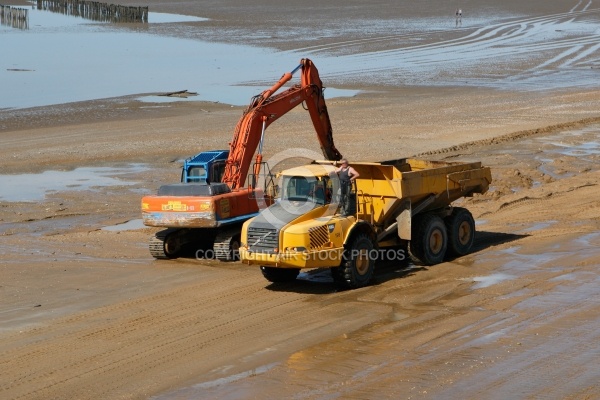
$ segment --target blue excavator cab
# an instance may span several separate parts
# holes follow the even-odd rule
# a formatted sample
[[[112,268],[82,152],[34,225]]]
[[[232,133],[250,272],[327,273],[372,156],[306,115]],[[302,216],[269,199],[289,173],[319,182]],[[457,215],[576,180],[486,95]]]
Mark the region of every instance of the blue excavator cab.
[[[207,184],[220,182],[224,172],[225,164],[229,154],[229,150],[215,150],[202,152],[185,160],[182,170],[181,183],[194,183]]]

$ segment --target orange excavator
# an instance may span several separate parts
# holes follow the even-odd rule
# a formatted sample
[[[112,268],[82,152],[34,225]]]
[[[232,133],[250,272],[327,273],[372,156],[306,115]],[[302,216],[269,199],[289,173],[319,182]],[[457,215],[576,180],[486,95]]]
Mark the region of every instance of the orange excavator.
[[[303,58],[292,72],[285,73],[277,83],[252,99],[236,126],[229,151],[211,152],[205,153],[228,155],[224,163],[207,163],[202,165],[215,170],[203,171],[203,176],[208,178],[194,181],[182,179],[182,183],[161,186],[157,195],[142,197],[142,217],[145,225],[168,228],[158,232],[150,239],[149,251],[157,259],[177,258],[186,245],[194,245],[208,259],[211,255],[220,260],[235,260],[240,241],[240,233],[243,222],[259,213],[259,208],[269,206],[273,201],[272,196],[267,195],[255,184],[263,166],[262,151],[266,127],[303,102],[311,117],[323,155],[328,160],[340,160],[342,156],[334,145],[330,120],[323,94],[324,89],[317,70],[311,60]],[[301,83],[294,85],[279,93],[275,93],[301,69]],[[246,181],[251,167],[254,179],[246,186]],[[188,173],[184,166],[184,175]],[[195,157],[202,158],[202,153]]]

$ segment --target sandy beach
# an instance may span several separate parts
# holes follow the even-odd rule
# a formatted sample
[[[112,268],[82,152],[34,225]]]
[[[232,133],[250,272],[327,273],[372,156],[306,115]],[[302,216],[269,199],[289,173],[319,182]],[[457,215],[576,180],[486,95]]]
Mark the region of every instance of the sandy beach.
[[[314,61],[326,86],[359,91],[355,96],[327,98],[336,146],[349,160],[375,161],[413,156],[449,161],[479,161],[492,168],[493,182],[489,193],[460,201],[475,217],[478,229],[473,253],[430,268],[401,262],[378,266],[372,286],[340,292],[325,271],[306,271],[294,284],[270,285],[256,268],[237,263],[193,259],[154,260],[148,252],[148,239],[158,229],[140,226],[140,197],[179,180],[182,160],[200,151],[226,148],[245,106],[212,101],[141,102],[140,93],[39,107],[0,109],[0,399],[239,399],[510,398],[599,399],[600,279],[600,200],[600,86],[589,83],[600,76],[599,29],[600,3],[544,1],[518,2],[469,1],[458,4],[443,2],[282,2],[198,1],[165,2],[147,1],[150,11],[204,17],[207,21],[148,25],[144,33],[188,40],[238,44],[270,49],[275,58],[299,54]],[[299,107],[270,127],[264,148],[266,160],[291,147],[320,151],[306,111]],[[286,70],[265,79],[258,60],[247,67],[257,71],[256,87],[270,87]],[[127,23],[117,29],[135,34],[139,28]],[[455,8],[464,11],[460,27],[455,20]]]

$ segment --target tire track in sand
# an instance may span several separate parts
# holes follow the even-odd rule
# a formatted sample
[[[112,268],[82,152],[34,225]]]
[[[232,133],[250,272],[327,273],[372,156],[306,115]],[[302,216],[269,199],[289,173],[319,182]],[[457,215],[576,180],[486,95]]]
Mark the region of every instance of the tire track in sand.
[[[79,314],[75,317],[56,320],[48,327],[36,328],[11,337],[21,345],[4,349],[0,356],[0,374],[5,378],[0,390],[0,397],[16,399],[25,398],[53,398],[65,393],[77,398],[111,398],[138,390],[157,389],[152,378],[167,373],[177,374],[189,379],[212,370],[227,360],[234,365],[240,353],[248,355],[270,348],[285,351],[320,336],[335,335],[377,319],[378,311],[365,317],[363,308],[352,307],[352,302],[323,305],[307,302],[311,294],[281,292],[264,290],[264,281],[253,270],[239,274],[224,288],[215,282],[205,282]],[[313,318],[316,312],[324,318]],[[374,305],[374,311],[382,308]]]

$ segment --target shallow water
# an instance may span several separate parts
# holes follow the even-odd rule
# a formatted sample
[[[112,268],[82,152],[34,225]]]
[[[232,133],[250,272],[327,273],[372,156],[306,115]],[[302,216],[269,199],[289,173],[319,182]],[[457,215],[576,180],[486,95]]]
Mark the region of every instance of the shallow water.
[[[202,100],[241,105],[273,83],[285,72],[293,69],[301,58],[308,56],[315,61],[327,86],[346,85],[357,90],[325,92],[328,97],[354,96],[358,91],[359,85],[460,85],[485,86],[515,90],[540,90],[558,88],[599,86],[598,65],[600,43],[600,9],[566,8],[563,14],[532,17],[496,15],[466,19],[458,30],[448,18],[436,16],[388,21],[373,20],[363,21],[360,27],[332,22],[332,28],[324,27],[321,37],[340,38],[336,41],[283,51],[268,48],[202,41],[150,33],[146,29],[116,24],[91,22],[80,18],[31,9],[28,31],[1,26],[2,39],[0,43],[0,84],[3,89],[0,108],[21,108],[146,93],[156,93],[188,90],[199,94],[187,100]],[[149,26],[164,25],[160,32],[188,36],[197,34],[203,18],[149,12]],[[268,47],[274,39],[298,35],[298,29],[293,28],[267,36],[260,42]],[[366,32],[361,39],[345,40],[344,34],[356,34],[356,28]],[[462,36],[447,39],[458,31]],[[154,97],[141,100],[158,100]]]
[[[136,182],[117,178],[119,175],[140,172],[146,169],[144,165],[132,164],[126,167],[82,167],[69,171],[47,171],[37,174],[26,174],[0,175],[0,201],[19,202],[30,202],[43,200],[47,193],[70,190],[87,190],[99,187],[132,185]]]
[[[471,280],[477,283],[472,286],[473,289],[478,289],[485,288],[510,279],[514,277],[508,274],[500,273],[495,273],[497,274],[492,274],[488,276],[481,276],[472,278]]]
[[[22,30],[0,25],[0,53],[11,55],[0,60],[0,82],[6,95],[0,96],[0,108],[22,108],[129,95],[139,93],[169,92],[187,90],[198,93],[192,100],[214,101],[237,105],[246,105],[250,98],[266,88],[263,84],[244,85],[244,81],[266,80],[275,83],[284,72],[293,70],[300,60],[300,56],[275,57],[272,50],[162,36],[126,29],[118,24],[94,22],[78,17],[31,9],[29,9],[29,30]],[[199,22],[205,18],[150,12],[148,24]],[[325,93],[329,96],[353,96],[359,91],[330,89]],[[139,99],[156,102],[187,100],[152,96]]]
[[[521,141],[521,146],[516,150],[512,144],[491,148],[490,153],[500,157],[509,155],[519,163],[530,166],[533,159],[540,173],[555,180],[559,180],[573,176],[579,171],[597,170],[600,163],[600,141],[594,139],[600,134],[600,124],[591,124],[581,128],[563,130],[551,134],[530,137]],[[537,176],[532,176],[533,180],[531,183],[532,187],[538,187],[542,184]],[[528,232],[550,226],[545,224],[552,221],[545,221],[543,225],[522,231]],[[513,192],[521,191],[521,187],[514,187]],[[489,192],[493,192],[494,188],[492,183]]]
[[[146,228],[144,224],[142,219],[134,219],[126,222],[109,226],[103,227],[102,230],[117,232],[135,230]]]

